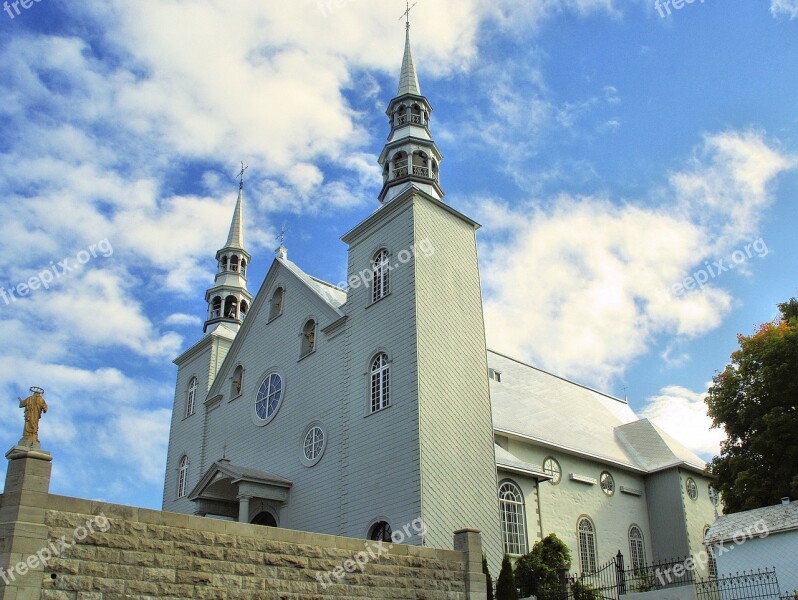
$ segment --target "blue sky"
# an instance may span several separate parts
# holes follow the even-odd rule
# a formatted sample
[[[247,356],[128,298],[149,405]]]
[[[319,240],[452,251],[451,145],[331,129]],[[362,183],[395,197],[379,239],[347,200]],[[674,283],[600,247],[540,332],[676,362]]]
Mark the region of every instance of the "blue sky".
[[[376,160],[389,131],[384,109],[395,92],[403,45],[402,2],[293,0],[289,2],[144,0],[71,3],[45,0],[0,13],[0,237],[0,387],[0,444],[14,445],[22,429],[16,401],[32,385],[44,386],[51,409],[42,424],[42,440],[55,457],[52,492],[159,508],[176,370],[171,360],[200,337],[205,289],[212,284],[215,252],[224,242],[235,202],[239,161],[247,162],[246,239],[251,254],[250,289],[255,293],[272,260],[277,232],[285,223],[290,258],[309,273],[332,282],[345,280],[346,248],[338,237],[376,208],[381,177]],[[696,1],[661,17],[653,1],[579,0],[516,1],[420,0],[413,10],[413,48],[423,91],[434,107],[431,130],[446,158],[441,166],[446,202],[484,224],[478,235],[488,337],[491,348],[619,396],[706,458],[716,451],[722,432],[709,431],[702,398],[714,371],[724,368],[737,337],[777,314],[775,305],[798,292],[796,209],[798,178],[798,0]],[[17,299],[7,298],[10,289],[50,271],[52,282]],[[706,284],[686,290],[677,287],[703,268]]]

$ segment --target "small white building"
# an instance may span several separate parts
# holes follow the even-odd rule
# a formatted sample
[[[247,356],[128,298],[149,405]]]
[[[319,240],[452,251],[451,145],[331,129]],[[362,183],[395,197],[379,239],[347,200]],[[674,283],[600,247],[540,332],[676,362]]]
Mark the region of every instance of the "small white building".
[[[705,544],[711,549],[716,561],[718,577],[730,576],[738,573],[775,568],[782,594],[791,594],[798,591],[798,504],[785,497],[779,505],[720,516],[709,529],[705,538]]]

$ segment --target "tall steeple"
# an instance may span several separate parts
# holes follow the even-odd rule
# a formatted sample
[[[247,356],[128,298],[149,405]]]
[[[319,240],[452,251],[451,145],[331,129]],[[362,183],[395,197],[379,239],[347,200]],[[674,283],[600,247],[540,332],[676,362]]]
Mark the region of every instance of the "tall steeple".
[[[379,163],[383,170],[383,187],[378,197],[382,203],[387,203],[400,194],[411,183],[435,198],[442,200],[444,196],[439,180],[439,166],[443,157],[432,138],[429,126],[432,107],[427,99],[422,95],[412,54],[410,39],[410,23],[407,19],[405,48],[397,95],[389,104],[386,113],[390,120],[391,130],[386,144],[379,158]]]
[[[206,291],[206,301],[208,305],[207,319],[204,325],[204,333],[211,327],[219,323],[227,323],[237,330],[249,310],[253,298],[247,289],[247,273],[251,257],[244,247],[243,230],[243,211],[244,189],[243,173],[246,168],[242,165],[239,192],[226,244],[216,254],[218,267],[213,286]]]

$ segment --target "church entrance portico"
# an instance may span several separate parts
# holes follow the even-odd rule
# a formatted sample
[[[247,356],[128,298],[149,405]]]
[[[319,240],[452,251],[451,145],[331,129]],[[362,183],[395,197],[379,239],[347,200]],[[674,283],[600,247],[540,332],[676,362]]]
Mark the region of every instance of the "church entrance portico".
[[[277,520],[271,510],[266,510],[267,506],[276,511],[287,502],[292,482],[276,475],[264,471],[232,465],[228,459],[221,459],[212,465],[189,495],[189,500],[196,503],[196,514],[202,516],[217,515],[235,519],[243,523],[251,523],[269,526],[277,526]],[[254,518],[249,517],[253,508],[258,510]]]

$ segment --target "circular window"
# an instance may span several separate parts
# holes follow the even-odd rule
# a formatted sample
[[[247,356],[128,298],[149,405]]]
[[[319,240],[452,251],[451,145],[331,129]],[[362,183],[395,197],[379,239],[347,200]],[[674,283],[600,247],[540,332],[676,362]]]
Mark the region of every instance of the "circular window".
[[[320,424],[313,424],[307,428],[303,437],[303,444],[302,461],[305,466],[312,466],[319,462],[323,454],[326,447],[326,433]]]
[[[688,478],[686,482],[686,489],[688,497],[692,500],[697,500],[698,493],[697,491],[697,487],[696,483],[693,478]]]
[[[275,415],[280,407],[283,395],[283,381],[279,374],[274,373],[267,376],[262,383],[259,388],[255,403],[255,414],[262,424],[269,422]]]
[[[610,496],[614,495],[615,488],[615,484],[613,476],[609,472],[605,471],[600,474],[600,482],[601,488],[605,495]]]
[[[556,485],[560,483],[562,474],[560,465],[556,459],[552,457],[549,457],[544,460],[543,465],[543,470],[547,475],[551,476],[550,484]]]

